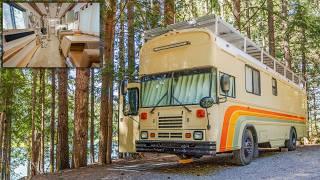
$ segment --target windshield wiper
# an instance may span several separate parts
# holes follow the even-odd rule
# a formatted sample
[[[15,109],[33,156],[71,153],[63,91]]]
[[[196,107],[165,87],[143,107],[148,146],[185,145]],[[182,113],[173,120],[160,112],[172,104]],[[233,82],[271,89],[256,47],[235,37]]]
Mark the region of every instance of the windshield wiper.
[[[166,92],[160,99],[156,104],[156,106],[155,104],[150,112],[153,113],[156,108],[160,103],[168,94],[168,92]]]
[[[174,99],[176,101],[182,106],[189,112],[193,112],[191,110],[180,101],[173,95],[172,96]]]

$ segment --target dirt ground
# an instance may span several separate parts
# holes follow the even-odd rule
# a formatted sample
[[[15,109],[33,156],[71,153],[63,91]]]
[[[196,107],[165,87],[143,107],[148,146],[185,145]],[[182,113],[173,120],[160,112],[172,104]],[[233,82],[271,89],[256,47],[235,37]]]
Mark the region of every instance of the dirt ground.
[[[320,179],[320,145],[300,146],[296,151],[290,152],[281,152],[274,150],[265,150],[260,152],[260,157],[255,159],[252,163],[246,166],[237,166],[232,163],[231,155],[226,154],[213,157],[204,157],[188,164],[180,164],[175,156],[171,155],[165,155],[147,154],[143,160],[130,160],[132,161],[117,160],[111,165],[106,166],[94,165],[84,168],[63,171],[59,173],[37,176],[33,178],[37,180],[48,179],[84,180],[91,179],[107,180],[112,179],[135,179],[139,180],[144,179],[148,180],[155,179],[179,179],[183,180],[188,179],[270,179]]]

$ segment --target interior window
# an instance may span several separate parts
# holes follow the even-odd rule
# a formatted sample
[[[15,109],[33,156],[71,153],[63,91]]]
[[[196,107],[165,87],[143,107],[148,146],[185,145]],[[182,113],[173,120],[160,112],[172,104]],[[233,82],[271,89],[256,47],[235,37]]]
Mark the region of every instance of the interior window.
[[[249,66],[246,66],[245,77],[246,75],[246,92],[254,94],[259,95],[261,94],[260,79],[260,72],[257,70]]]
[[[16,28],[17,29],[23,29],[27,28],[25,26],[24,16],[24,12],[14,7],[13,6],[14,16],[14,20]]]
[[[10,5],[6,3],[3,3],[3,28],[6,29],[13,29],[13,25],[11,16]]]
[[[14,4],[3,3],[3,28],[6,29],[25,29],[26,27],[25,23],[24,10],[21,8]]]
[[[277,96],[277,82],[275,78],[272,78],[272,94],[276,96]]]
[[[225,96],[231,97],[235,98],[236,97],[235,90],[235,77],[225,73],[221,72],[220,73],[220,78],[219,78],[220,80],[222,76],[225,75],[229,77],[230,83],[230,89],[228,93],[226,94],[222,91],[222,87],[220,85],[220,95]]]

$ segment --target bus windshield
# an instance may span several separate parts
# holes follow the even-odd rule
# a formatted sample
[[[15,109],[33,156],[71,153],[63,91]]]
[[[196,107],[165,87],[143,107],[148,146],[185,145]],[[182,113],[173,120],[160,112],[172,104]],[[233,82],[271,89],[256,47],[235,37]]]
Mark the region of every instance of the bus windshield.
[[[200,103],[201,98],[210,96],[216,100],[216,70],[211,68],[209,69],[192,70],[188,71],[167,73],[158,75],[143,76],[142,80],[141,89],[142,87],[141,96],[141,106],[144,107],[174,106],[181,105],[195,105]]]

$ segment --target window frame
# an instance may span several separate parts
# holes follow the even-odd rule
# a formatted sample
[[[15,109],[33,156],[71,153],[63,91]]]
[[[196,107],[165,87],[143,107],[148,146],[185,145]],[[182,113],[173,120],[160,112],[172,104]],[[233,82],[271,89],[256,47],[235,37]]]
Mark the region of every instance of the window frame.
[[[236,98],[236,77],[224,72],[220,71],[219,72],[219,93],[220,91],[219,95],[224,96],[230,97],[232,98]],[[234,96],[229,96],[228,94],[224,94],[221,90],[220,80],[222,75],[228,75],[228,76],[233,78],[234,80],[233,84],[234,90]]]
[[[261,75],[259,70],[253,67],[246,64],[245,67],[245,86],[246,92],[252,94],[256,95],[261,96]],[[247,75],[247,71],[246,68],[250,68],[252,71],[252,92],[247,90],[247,77],[246,79]],[[258,85],[259,89],[259,93],[257,95],[254,91],[254,71],[258,72],[259,78],[258,77],[259,81]]]
[[[273,77],[272,78],[272,85],[271,83],[272,87],[272,93],[274,96],[278,96],[278,88],[277,83],[278,85],[277,80],[277,79]],[[273,86],[273,80],[275,82],[275,86]],[[274,90],[275,88],[275,92]]]
[[[137,102],[137,106],[138,104],[137,108],[137,112],[133,113],[129,113],[128,116],[137,116],[139,114],[140,102],[140,95],[139,88],[137,87],[131,87],[133,88],[128,88],[127,91],[128,92],[124,95],[123,100],[123,107],[122,111],[123,111],[122,113],[124,114],[125,107],[127,103],[128,103],[130,102],[126,102],[126,100],[125,95],[126,97],[129,93],[129,90],[136,90],[137,92],[137,97],[138,95]]]
[[[167,78],[170,78],[172,82],[173,81],[174,75],[178,73],[185,73],[185,75],[190,74],[190,75],[194,73],[191,72],[198,71],[202,71],[198,73],[202,73],[204,71],[210,71],[210,85],[209,94],[212,98],[213,83],[212,85],[212,82],[215,77],[215,88],[216,88],[215,95],[216,99],[218,99],[218,86],[217,88],[218,82],[218,71],[216,67],[208,67],[210,68],[191,69],[181,70],[170,72],[154,74],[149,75],[145,75],[141,77],[140,85],[141,89],[141,96],[139,95],[140,102],[141,102],[139,107],[142,108],[152,108],[155,106],[143,106],[142,103],[142,96],[143,92],[142,83],[149,80],[152,80],[153,77],[151,76],[157,77],[155,76],[160,76],[166,74],[172,76]],[[169,107],[174,106],[172,107],[182,106],[186,106],[199,105],[199,103],[191,104],[182,104],[184,105],[176,104],[172,104],[172,97],[170,97],[170,103],[169,105],[165,105],[157,106],[155,107]],[[173,92],[173,85],[172,85],[170,90],[172,94]],[[151,79],[146,80],[146,78],[148,78],[151,77]],[[215,72],[215,76],[213,74],[214,70]]]
[[[14,8],[24,13],[26,12],[26,10],[15,3],[11,2],[3,2],[3,4],[5,4],[9,5],[10,15],[11,17],[12,29],[5,29],[8,30],[17,30],[15,15],[14,12]],[[26,27],[25,20],[26,19],[23,19],[25,27],[24,29],[28,29]],[[22,30],[23,29],[18,29],[18,30]]]

